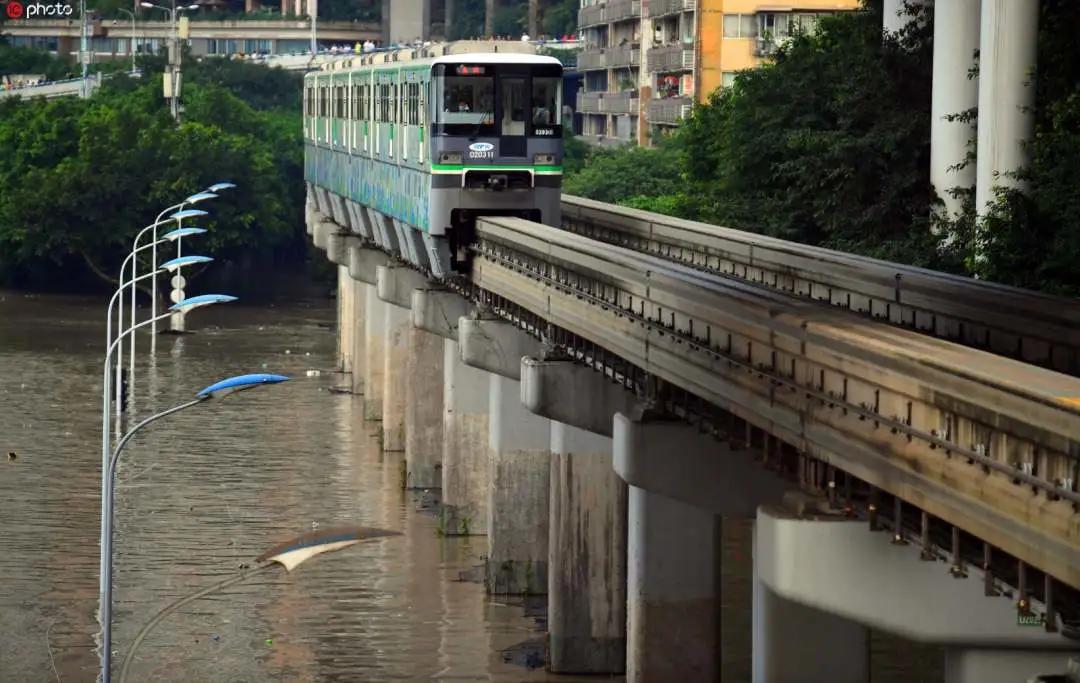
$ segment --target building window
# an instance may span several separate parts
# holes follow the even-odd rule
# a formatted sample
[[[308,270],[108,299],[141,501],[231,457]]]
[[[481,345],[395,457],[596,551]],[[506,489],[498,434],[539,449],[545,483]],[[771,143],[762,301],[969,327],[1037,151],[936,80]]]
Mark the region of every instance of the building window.
[[[755,18],[753,14],[725,14],[723,18],[724,33],[724,37],[729,38],[754,38],[757,34]]]
[[[727,87],[732,86],[736,78],[737,72],[733,71],[723,71],[721,74],[721,83],[722,87]]]

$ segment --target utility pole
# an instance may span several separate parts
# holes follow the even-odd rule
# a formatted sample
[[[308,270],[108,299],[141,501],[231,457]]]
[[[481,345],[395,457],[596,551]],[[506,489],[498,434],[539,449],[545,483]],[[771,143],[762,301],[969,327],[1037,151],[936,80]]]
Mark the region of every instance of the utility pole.
[[[85,0],[80,0],[80,10],[81,28],[79,57],[81,65],[82,80],[80,84],[80,97],[84,99],[89,97],[89,90],[87,85],[89,57],[86,6]]]
[[[311,50],[313,58],[318,55],[317,38],[317,26],[318,0],[309,0],[309,4],[311,19]]]

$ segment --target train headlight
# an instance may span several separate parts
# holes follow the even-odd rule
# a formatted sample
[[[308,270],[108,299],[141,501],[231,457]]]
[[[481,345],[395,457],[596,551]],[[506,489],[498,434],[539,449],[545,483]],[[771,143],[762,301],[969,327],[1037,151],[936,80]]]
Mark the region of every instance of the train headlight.
[[[441,152],[439,158],[439,163],[446,164],[462,164],[462,152]]]
[[[534,165],[554,165],[555,161],[555,155],[551,154],[534,154]]]

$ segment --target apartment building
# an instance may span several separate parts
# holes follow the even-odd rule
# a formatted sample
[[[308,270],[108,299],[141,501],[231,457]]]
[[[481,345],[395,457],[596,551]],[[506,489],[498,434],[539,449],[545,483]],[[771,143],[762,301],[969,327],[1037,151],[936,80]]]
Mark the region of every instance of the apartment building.
[[[782,4],[757,0],[582,0],[579,16],[579,31],[584,49],[578,59],[578,69],[583,75],[583,87],[577,98],[584,140],[598,144],[648,143],[649,139],[679,124],[695,102],[705,101],[714,90],[730,85],[738,71],[757,67],[797,30],[812,30],[820,15],[857,9],[860,0],[788,0]]]

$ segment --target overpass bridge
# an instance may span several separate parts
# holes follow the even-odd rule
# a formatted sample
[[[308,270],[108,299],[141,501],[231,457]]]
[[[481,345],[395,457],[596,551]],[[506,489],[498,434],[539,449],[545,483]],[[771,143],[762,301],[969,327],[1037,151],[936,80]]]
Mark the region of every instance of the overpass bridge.
[[[866,681],[868,627],[946,646],[948,682],[1026,680],[1037,673],[1060,673],[1080,647],[1080,498],[1076,478],[1080,457],[1079,311],[1072,301],[566,196],[562,230],[507,217],[479,220],[470,279],[442,284],[409,267],[408,241],[396,239],[397,226],[319,187],[310,186],[306,222],[315,242],[339,268],[340,357],[369,418],[382,420],[385,448],[406,451],[408,487],[442,488],[446,532],[488,535],[487,586],[494,593],[547,592],[551,667],[556,672],[627,673],[630,680],[716,680],[721,639],[720,538],[733,520],[754,520],[754,681]]]

